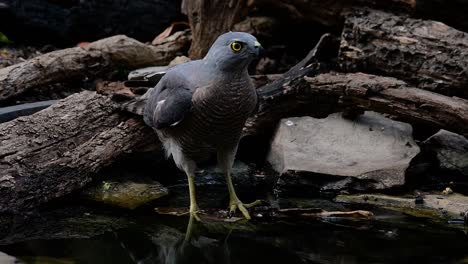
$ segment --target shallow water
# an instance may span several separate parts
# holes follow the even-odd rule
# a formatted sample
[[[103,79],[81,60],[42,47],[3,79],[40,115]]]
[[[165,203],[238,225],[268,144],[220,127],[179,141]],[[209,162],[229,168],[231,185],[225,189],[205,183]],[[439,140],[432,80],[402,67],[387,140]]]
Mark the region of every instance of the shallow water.
[[[160,216],[145,212],[127,213],[103,211],[80,208],[70,209],[65,213],[60,211],[44,214],[20,224],[16,223],[9,234],[0,239],[0,251],[17,258],[18,262],[33,263],[229,263],[468,263],[468,238],[464,226],[452,226],[442,223],[437,223],[424,219],[411,217],[396,213],[378,212],[373,220],[341,219],[334,218],[324,219],[298,219],[283,221],[255,221],[239,223],[207,222],[194,225],[191,243],[183,243],[188,217]],[[6,263],[6,257],[0,254],[0,263]]]

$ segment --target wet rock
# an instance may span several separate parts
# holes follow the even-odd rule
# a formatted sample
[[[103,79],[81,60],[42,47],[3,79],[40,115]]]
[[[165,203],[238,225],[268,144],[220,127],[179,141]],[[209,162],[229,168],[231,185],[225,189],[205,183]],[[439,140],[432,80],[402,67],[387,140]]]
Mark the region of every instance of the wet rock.
[[[468,176],[468,140],[464,137],[460,135],[444,130],[440,130],[439,132],[427,139],[424,143],[425,147],[430,150],[428,151],[434,152],[439,162],[439,166],[441,169],[449,171]]]
[[[323,119],[317,119],[310,117],[289,118],[281,120],[272,144],[268,160],[275,170],[281,174],[277,183],[280,191],[296,193],[300,192],[310,192],[314,190],[325,191],[333,191],[347,189],[361,190],[372,189],[385,189],[403,185],[405,181],[405,173],[412,159],[421,151],[412,137],[412,128],[409,124],[394,121],[374,112],[367,112],[354,120],[344,119],[340,113],[333,114]]]
[[[377,194],[344,195],[338,195],[335,200],[336,202],[352,204],[368,204],[380,207],[397,209],[409,214],[416,216],[430,217],[431,218],[438,217],[447,218],[445,217],[463,218],[463,214],[468,210],[468,197],[460,194],[454,193],[450,195],[444,195],[432,193],[423,195],[424,203],[415,203],[414,197],[402,197]]]
[[[129,209],[134,209],[144,204],[164,196],[168,195],[168,189],[160,184],[161,183],[155,181],[135,182],[127,180],[128,181],[101,181],[83,191],[83,196],[87,199]]]

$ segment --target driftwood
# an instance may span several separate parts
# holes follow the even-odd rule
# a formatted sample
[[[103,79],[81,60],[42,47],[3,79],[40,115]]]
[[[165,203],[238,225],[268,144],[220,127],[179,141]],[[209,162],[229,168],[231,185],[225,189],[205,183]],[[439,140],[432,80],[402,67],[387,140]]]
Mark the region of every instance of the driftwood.
[[[83,79],[87,77],[94,77],[114,70],[118,68],[134,69],[135,68],[156,65],[166,65],[190,44],[189,32],[179,32],[168,38],[158,46],[153,46],[147,45],[122,35],[115,36],[94,42],[84,47],[78,47],[55,51],[12,66],[0,69],[0,102],[11,97],[16,96],[30,89],[39,88],[49,84],[77,79]]]
[[[351,73],[347,74],[337,73],[329,73],[311,77],[306,77],[298,83],[292,84],[295,88],[300,90],[303,84],[305,89],[321,95],[327,94],[331,96],[335,95],[341,97],[341,102],[344,106],[348,105],[360,107],[365,109],[388,114],[397,119],[411,123],[422,124],[437,128],[443,128],[463,135],[468,137],[468,100],[455,97],[450,97],[412,87],[400,80],[389,77],[384,77],[359,73]]]
[[[21,117],[17,119],[0,125],[0,204],[0,212],[20,212],[57,197],[62,196],[82,187],[92,179],[101,168],[112,163],[124,154],[129,153],[142,147],[156,142],[153,132],[143,124],[142,120],[136,120],[120,113],[115,103],[108,97],[86,91],[72,96],[42,111],[27,117]]]
[[[377,11],[364,10],[356,12],[347,18],[343,32],[339,57],[341,68],[346,71],[359,71],[374,74],[396,77],[403,80],[416,87],[447,95],[468,98],[468,34],[454,29],[439,22],[417,20]]]

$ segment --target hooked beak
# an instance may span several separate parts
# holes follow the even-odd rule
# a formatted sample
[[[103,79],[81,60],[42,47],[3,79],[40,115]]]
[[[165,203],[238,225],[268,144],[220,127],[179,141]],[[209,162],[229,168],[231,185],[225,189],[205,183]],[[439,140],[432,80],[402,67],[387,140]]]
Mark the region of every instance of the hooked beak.
[[[265,50],[258,41],[255,41],[254,44],[255,50],[255,54],[257,57],[261,57],[265,54]]]

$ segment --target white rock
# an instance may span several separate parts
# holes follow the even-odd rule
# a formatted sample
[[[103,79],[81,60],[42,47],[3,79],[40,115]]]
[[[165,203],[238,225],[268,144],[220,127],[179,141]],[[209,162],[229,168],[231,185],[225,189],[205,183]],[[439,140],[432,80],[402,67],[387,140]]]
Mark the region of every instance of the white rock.
[[[281,121],[274,137],[268,157],[268,160],[276,171],[285,175],[298,172],[309,172],[303,177],[311,177],[315,174],[342,176],[346,178],[350,177],[364,181],[371,188],[382,189],[405,184],[405,172],[411,161],[420,151],[412,136],[412,128],[409,124],[394,121],[374,112],[367,112],[354,120],[344,119],[340,113],[333,114],[323,119],[308,117],[288,118]],[[329,189],[344,188],[356,182],[347,179],[339,184],[336,182],[331,185],[325,185],[321,188]]]

